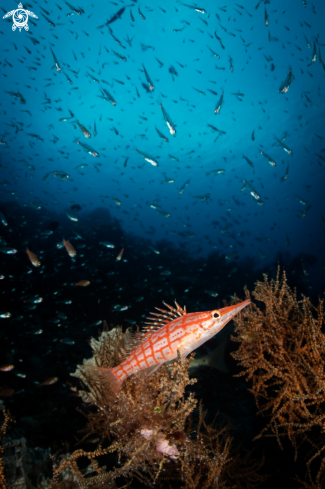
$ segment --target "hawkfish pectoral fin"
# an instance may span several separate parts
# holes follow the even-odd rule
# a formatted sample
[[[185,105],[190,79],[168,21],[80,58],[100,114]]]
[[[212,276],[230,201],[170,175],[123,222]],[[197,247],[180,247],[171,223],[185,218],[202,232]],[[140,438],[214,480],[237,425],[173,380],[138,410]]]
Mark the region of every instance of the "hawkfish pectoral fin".
[[[185,357],[187,356],[199,346],[201,345],[191,344],[184,348],[180,348],[179,350],[180,356],[184,358]]]
[[[185,357],[198,348],[212,337],[212,336],[201,335],[201,337],[196,339],[197,340],[193,341],[187,345],[182,346],[179,348],[179,352],[181,357]]]
[[[158,370],[163,364],[164,363],[158,363],[158,364],[148,367],[139,371],[138,372],[139,375],[144,376],[149,376]]]

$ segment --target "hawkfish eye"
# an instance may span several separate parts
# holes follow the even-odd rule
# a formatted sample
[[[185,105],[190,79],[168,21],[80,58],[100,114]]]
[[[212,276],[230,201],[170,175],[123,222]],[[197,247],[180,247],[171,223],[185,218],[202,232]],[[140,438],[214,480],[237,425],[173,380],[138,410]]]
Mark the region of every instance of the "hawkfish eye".
[[[220,317],[220,313],[218,311],[214,311],[216,312],[213,312],[213,318],[219,318]]]

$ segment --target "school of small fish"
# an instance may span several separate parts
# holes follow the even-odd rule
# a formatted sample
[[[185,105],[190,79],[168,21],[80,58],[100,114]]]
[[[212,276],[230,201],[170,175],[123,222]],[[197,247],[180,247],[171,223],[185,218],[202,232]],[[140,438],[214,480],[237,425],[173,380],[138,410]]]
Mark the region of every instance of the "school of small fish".
[[[325,223],[322,201],[325,163],[324,98],[325,64],[322,58],[325,42],[322,20],[325,16],[325,4],[308,0],[248,0],[244,3],[204,0],[199,4],[168,0],[163,3],[119,0],[76,6],[62,0],[52,3],[45,1],[2,6],[0,77],[0,162],[2,195],[0,206],[0,255],[7,271],[0,270],[0,281],[11,281],[10,259],[21,268],[21,280],[38,280],[38,288],[24,292],[20,298],[26,314],[32,313],[49,295],[44,284],[51,278],[61,276],[62,287],[74,294],[90,291],[91,301],[96,297],[96,273],[102,272],[113,280],[118,274],[117,267],[128,267],[134,258],[151,272],[153,266],[147,257],[164,253],[164,239],[197,256],[218,250],[229,263],[250,254],[262,261],[289,250],[297,252],[313,249],[317,256],[321,247],[317,232]],[[143,347],[121,366],[111,383],[116,393],[125,378],[139,368]],[[59,327],[68,318],[58,307],[73,303],[62,290],[55,290],[55,317],[50,320]],[[94,209],[109,209],[108,221],[116,236],[98,233]],[[116,278],[116,300],[108,306],[113,314],[132,308]],[[139,240],[145,235],[156,240],[144,245],[143,255],[132,256],[131,236]],[[1,305],[0,318],[18,321],[23,317],[4,300]],[[20,222],[10,217],[12,208],[34,213],[33,230],[22,211]],[[170,267],[158,266],[155,271],[164,282],[175,272],[175,261]],[[16,29],[14,21],[23,8],[28,14],[28,28]],[[202,294],[212,300],[222,295],[222,291],[201,283]],[[35,327],[27,331],[27,335],[43,335],[42,321],[36,321]],[[59,336],[54,339],[64,345],[75,345],[75,339]],[[163,361],[174,359],[180,343],[176,343]],[[53,385],[59,377],[52,376],[38,385]],[[0,371],[9,372],[16,367],[10,362],[0,367]],[[151,342],[149,359],[161,353]],[[102,262],[102,271],[92,265],[92,255]],[[185,294],[191,290],[194,277],[189,273]],[[178,309],[184,321],[193,316]],[[136,288],[152,287],[143,279]],[[134,296],[134,303],[144,301],[143,294]],[[237,273],[233,262],[228,278]],[[187,353],[198,347],[193,339]],[[301,259],[303,275],[308,273]],[[164,328],[175,326],[172,319]],[[28,240],[23,232],[28,225]],[[200,318],[193,327],[200,328]]]
[[[77,7],[65,1],[24,4],[21,8],[28,9],[28,31],[12,31],[15,10],[8,11],[2,6],[3,16],[0,34],[3,39],[0,64],[2,84],[0,141],[6,199],[40,210],[56,205],[73,222],[79,219],[65,210],[77,198],[84,203],[83,210],[92,205],[106,205],[126,225],[141,236],[140,221],[146,233],[159,215],[168,221],[157,226],[157,236],[177,241],[181,237],[189,247],[202,246],[202,223],[210,228],[204,239],[205,251],[227,247],[234,248],[228,255],[234,260],[243,244],[242,206],[250,205],[246,198],[247,194],[258,207],[255,213],[264,250],[259,252],[260,259],[277,245],[282,251],[313,227],[300,221],[314,213],[314,219],[325,221],[319,210],[314,185],[324,178],[325,151],[323,126],[314,121],[324,120],[322,97],[325,68],[322,53],[325,40],[319,22],[325,6],[305,0],[289,0],[285,6],[278,0],[250,0],[242,4],[232,1],[222,5],[206,0],[202,4],[167,1],[163,4],[118,0]],[[272,238],[274,227],[280,228],[281,238]],[[33,266],[38,262],[32,251],[27,251]],[[219,208],[217,219],[213,219],[209,209]],[[286,223],[296,217],[295,228],[288,229]],[[70,256],[74,251],[64,242]],[[274,173],[262,161],[269,163]],[[269,222],[269,230],[262,225]],[[180,227],[188,228],[181,234]]]

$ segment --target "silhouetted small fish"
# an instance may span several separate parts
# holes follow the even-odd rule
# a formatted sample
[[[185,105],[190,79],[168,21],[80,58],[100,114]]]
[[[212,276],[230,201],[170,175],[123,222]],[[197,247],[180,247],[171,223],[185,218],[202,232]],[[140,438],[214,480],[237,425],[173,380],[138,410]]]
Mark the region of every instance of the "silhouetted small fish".
[[[54,384],[59,380],[58,377],[54,376],[52,377],[50,377],[45,380],[39,384],[38,383],[39,387],[44,386],[52,385]]]
[[[65,247],[70,257],[72,257],[76,256],[76,251],[70,243],[69,241],[65,241],[63,238],[63,244]]]
[[[12,364],[4,364],[6,365],[1,365],[0,367],[0,371],[3,372],[8,372],[14,369],[14,365]]]
[[[90,281],[86,280],[80,280],[80,281],[75,283],[75,284],[73,285],[78,286],[84,287],[89,285],[90,283]]]
[[[32,264],[36,267],[40,266],[41,264],[40,260],[38,259],[36,255],[27,248],[26,247],[26,252]]]
[[[121,16],[124,12],[125,11],[125,7],[122,8],[114,15],[113,16],[105,25],[111,24],[112,23],[118,19],[122,17]]]
[[[150,93],[150,89],[149,88],[146,84],[142,83],[142,86],[146,92],[146,93]]]

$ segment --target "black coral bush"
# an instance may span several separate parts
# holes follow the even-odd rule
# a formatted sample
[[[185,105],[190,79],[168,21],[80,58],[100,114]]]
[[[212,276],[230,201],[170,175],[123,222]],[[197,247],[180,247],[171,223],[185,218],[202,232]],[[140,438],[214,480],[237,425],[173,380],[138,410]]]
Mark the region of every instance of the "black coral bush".
[[[237,487],[242,488],[256,487],[264,478],[256,473],[262,463],[251,462],[248,454],[241,454],[233,448],[233,443],[228,426],[216,428],[205,423],[203,409],[192,392],[188,392],[187,387],[192,385],[197,381],[188,377],[189,362],[194,357],[186,358],[178,357],[174,363],[162,366],[159,371],[149,377],[139,374],[133,375],[126,380],[116,399],[110,397],[96,366],[113,367],[119,363],[131,340],[130,332],[123,333],[121,327],[103,331],[99,340],[92,340],[93,357],[78,367],[74,375],[82,381],[83,388],[80,393],[85,403],[93,404],[93,408],[87,415],[87,432],[100,434],[101,441],[97,449],[93,452],[78,450],[55,466],[52,489],[63,489],[61,480],[63,471],[70,470],[72,480],[77,481],[79,487],[95,488],[99,484],[108,484],[120,481],[132,488],[132,481],[139,480],[142,487],[158,487],[200,489]],[[78,466],[79,460],[85,457],[91,461],[93,473],[85,479]],[[108,471],[101,466],[100,460],[114,452],[117,457],[117,465]]]
[[[251,391],[254,395],[259,412],[268,417],[268,422],[259,436],[275,436],[282,447],[281,440],[285,437],[289,439],[295,448],[296,456],[299,444],[307,440],[313,445],[314,453],[309,459],[308,466],[316,458],[320,459],[320,466],[314,487],[324,487],[325,481],[325,341],[323,301],[314,306],[307,297],[298,298],[296,291],[291,290],[287,282],[285,272],[280,279],[280,270],[278,269],[276,279],[269,280],[265,274],[263,282],[258,282],[252,295],[255,300],[250,308],[245,309],[241,315],[234,318],[236,335],[232,339],[240,344],[239,348],[233,355],[243,369],[240,375],[244,375],[251,383]],[[249,291],[245,294],[250,297]]]

